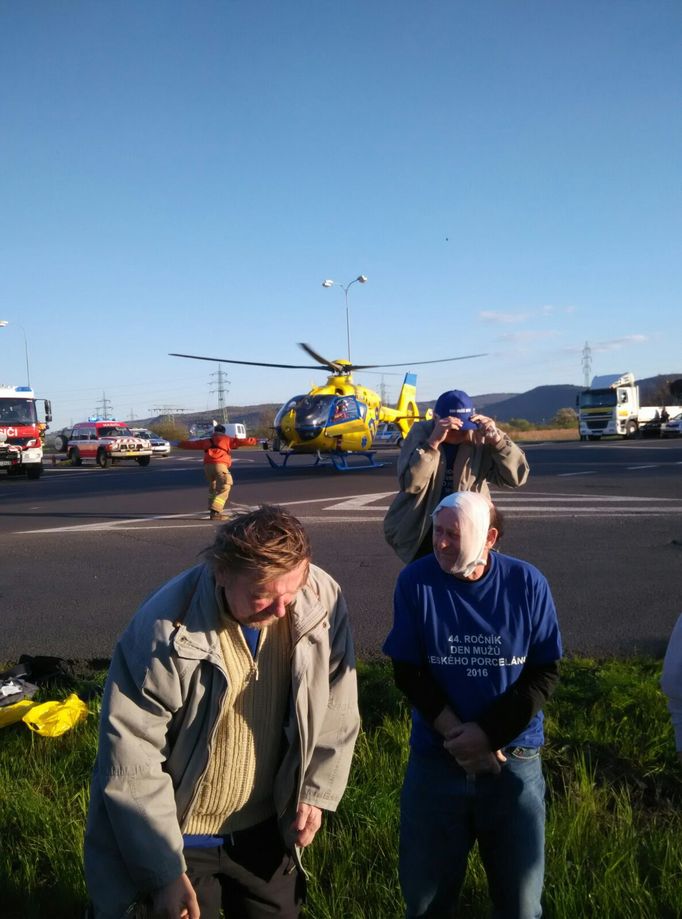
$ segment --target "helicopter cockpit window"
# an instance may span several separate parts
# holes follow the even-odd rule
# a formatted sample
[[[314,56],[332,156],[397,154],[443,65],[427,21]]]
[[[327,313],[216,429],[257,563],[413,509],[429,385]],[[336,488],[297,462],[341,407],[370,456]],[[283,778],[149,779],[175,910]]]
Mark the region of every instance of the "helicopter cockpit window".
[[[277,413],[274,423],[276,427],[281,421],[291,410],[296,408],[297,404],[306,397],[303,393],[302,395],[297,395],[289,399],[287,403],[283,405]]]
[[[296,424],[321,425],[326,424],[329,416],[330,411],[336,397],[329,395],[316,395],[308,394],[299,401],[296,407]]]
[[[296,396],[289,400],[280,410],[275,419],[275,427],[281,426],[287,416],[294,410],[295,428],[297,437],[304,441],[314,439],[325,427],[343,423],[362,417],[360,403],[352,396],[339,396],[335,394],[309,394]]]
[[[330,419],[330,424],[346,422],[361,417],[360,407],[356,399],[352,397],[344,397],[336,399]]]

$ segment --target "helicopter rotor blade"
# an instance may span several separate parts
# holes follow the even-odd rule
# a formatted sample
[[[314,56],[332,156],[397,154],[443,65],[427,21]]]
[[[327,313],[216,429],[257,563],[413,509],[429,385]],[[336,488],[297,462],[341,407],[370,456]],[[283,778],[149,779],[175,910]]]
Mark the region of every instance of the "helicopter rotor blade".
[[[480,357],[487,356],[487,353],[465,355],[447,358],[422,361],[408,361],[396,363],[377,365],[363,365],[353,364],[346,368],[356,371],[375,368],[402,367],[408,367],[429,364],[455,361]]]
[[[177,353],[169,353],[169,356],[175,356],[183,358],[234,364],[262,367],[268,367],[290,369],[296,369],[319,370],[319,365],[298,365],[278,363],[259,362],[231,359],[219,358]]]
[[[447,358],[422,361],[407,361],[395,363],[375,365],[363,365],[331,361],[318,354],[310,345],[303,343],[298,345],[318,363],[313,365],[298,365],[281,363],[261,362],[203,356],[171,352],[169,356],[223,363],[229,363],[248,366],[294,369],[319,370],[321,366],[336,374],[349,374],[353,371],[357,371],[396,367],[407,367],[438,363],[449,362],[486,356],[487,353],[465,355]]]
[[[408,361],[396,363],[377,365],[365,365],[343,362],[342,364],[338,362],[330,361],[319,354],[308,344],[299,342],[299,346],[323,366],[336,373],[345,373],[370,369],[397,367],[404,367],[461,360],[487,356],[487,353],[465,355],[448,358],[423,361]]]
[[[316,352],[309,344],[298,342],[299,346],[308,354],[321,365],[334,373],[342,373],[347,371],[349,372],[351,368],[349,366],[343,365],[325,358]]]

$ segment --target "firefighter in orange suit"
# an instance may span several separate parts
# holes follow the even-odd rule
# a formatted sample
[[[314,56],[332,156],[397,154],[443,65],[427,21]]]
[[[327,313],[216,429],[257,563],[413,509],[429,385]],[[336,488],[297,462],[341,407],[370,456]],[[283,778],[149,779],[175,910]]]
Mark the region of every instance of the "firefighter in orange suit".
[[[195,449],[204,451],[204,471],[209,487],[208,503],[210,520],[223,520],[228,518],[223,511],[228,499],[233,482],[230,467],[232,463],[231,450],[236,449],[241,446],[254,446],[258,443],[256,438],[238,438],[227,436],[225,426],[218,424],[214,429],[213,435],[209,438],[182,441],[177,445],[181,449]]]

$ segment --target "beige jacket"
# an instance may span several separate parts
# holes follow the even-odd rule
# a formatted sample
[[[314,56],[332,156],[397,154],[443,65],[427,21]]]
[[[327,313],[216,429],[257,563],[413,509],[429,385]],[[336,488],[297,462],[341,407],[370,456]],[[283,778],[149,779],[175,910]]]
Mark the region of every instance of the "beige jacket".
[[[213,574],[207,566],[200,565],[175,577],[145,602],[117,643],[103,698],[98,755],[93,776],[85,845],[85,872],[97,919],[120,919],[139,895],[162,886],[185,872],[182,831],[207,764],[211,742],[228,685],[216,629],[219,619]],[[359,723],[354,656],[345,601],[336,582],[322,570],[311,565],[309,580],[296,597],[291,622],[292,633],[291,690],[289,709],[283,726],[284,756],[275,780],[274,799],[282,837],[293,850],[291,824],[300,801],[334,811],[345,789]]]
[[[403,444],[398,461],[398,475],[400,490],[392,502],[384,521],[384,532],[386,540],[401,560],[407,563],[412,561],[431,526],[431,515],[440,500],[446,468],[445,453],[442,445],[437,451],[427,447],[426,442],[433,431],[434,421],[414,423]],[[488,483],[502,487],[518,487],[527,482],[529,468],[524,452],[506,435],[498,446],[462,444],[457,447],[454,474],[454,491],[474,491],[489,494]]]

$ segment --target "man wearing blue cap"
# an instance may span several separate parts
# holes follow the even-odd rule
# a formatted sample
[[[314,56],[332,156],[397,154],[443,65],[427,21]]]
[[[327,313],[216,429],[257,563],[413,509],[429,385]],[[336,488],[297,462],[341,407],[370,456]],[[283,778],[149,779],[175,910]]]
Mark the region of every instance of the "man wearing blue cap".
[[[442,498],[457,491],[474,491],[489,496],[489,485],[514,488],[521,486],[528,480],[529,468],[524,452],[487,416],[477,413],[468,394],[461,390],[451,390],[441,394],[436,402],[432,420],[414,423],[404,442],[398,462],[399,492],[388,511],[384,523],[385,538],[400,558],[406,563],[431,552],[431,515]]]

